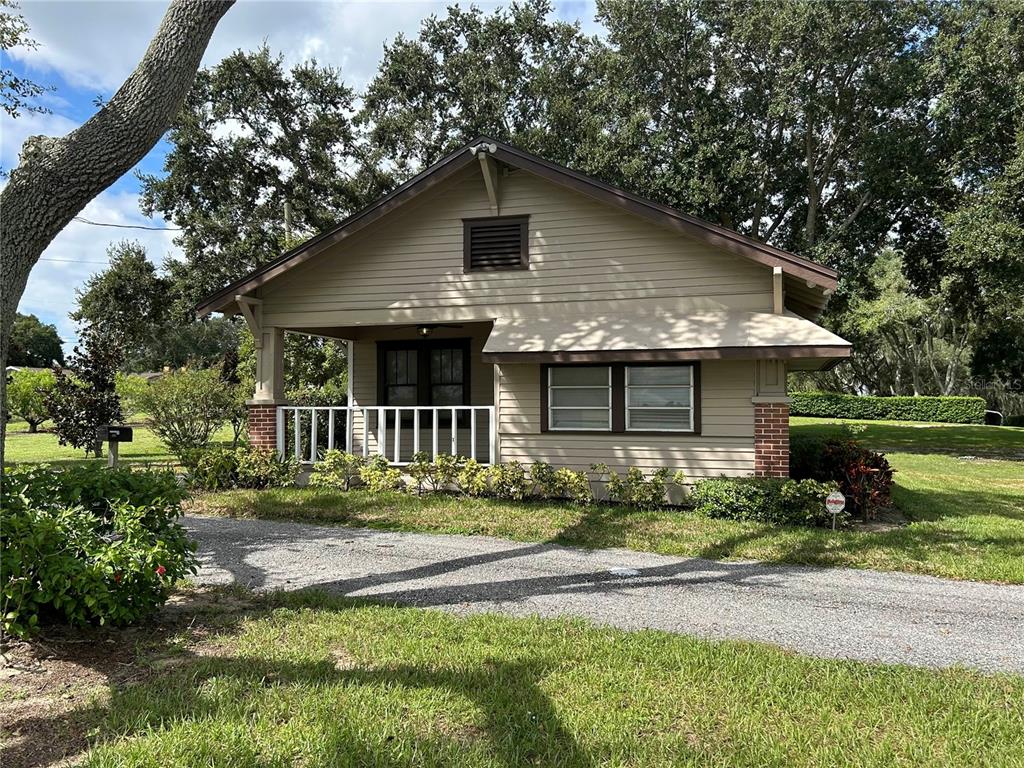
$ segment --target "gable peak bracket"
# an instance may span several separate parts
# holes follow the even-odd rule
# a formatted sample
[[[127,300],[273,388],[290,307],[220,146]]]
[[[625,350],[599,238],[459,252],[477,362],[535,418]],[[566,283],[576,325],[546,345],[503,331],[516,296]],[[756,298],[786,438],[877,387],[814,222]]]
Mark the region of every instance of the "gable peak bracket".
[[[491,214],[495,216],[499,216],[499,176],[496,162],[489,151],[474,151],[488,146],[483,144],[470,150],[479,160],[484,183],[490,204]],[[489,145],[492,149],[495,145]]]

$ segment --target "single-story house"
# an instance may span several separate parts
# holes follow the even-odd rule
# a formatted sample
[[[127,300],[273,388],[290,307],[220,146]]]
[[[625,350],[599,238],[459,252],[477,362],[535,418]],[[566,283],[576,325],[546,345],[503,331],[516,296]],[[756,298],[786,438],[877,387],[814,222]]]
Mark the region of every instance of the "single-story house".
[[[614,187],[485,136],[450,154],[381,199],[204,300],[196,313],[242,313],[257,345],[257,381],[250,407],[250,440],[311,460],[319,443],[404,464],[417,451],[470,455],[482,463],[539,461],[585,469],[600,461],[614,468],[683,469],[690,478],[723,475],[785,476],[788,471],[787,370],[824,370],[850,354],[850,343],[814,323],[838,281],[834,270]],[[346,340],[350,367],[349,402],[313,413],[285,403],[282,368],[285,331]]]

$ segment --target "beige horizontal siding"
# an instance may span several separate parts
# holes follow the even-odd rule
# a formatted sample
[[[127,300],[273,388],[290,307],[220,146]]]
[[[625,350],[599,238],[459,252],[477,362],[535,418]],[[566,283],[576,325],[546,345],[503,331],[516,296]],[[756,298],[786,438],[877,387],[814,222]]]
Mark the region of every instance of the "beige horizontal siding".
[[[463,274],[463,219],[492,215],[479,171],[472,167],[410,208],[401,210],[348,241],[343,242],[264,287],[264,324],[294,328],[408,321],[408,317],[445,319],[488,319],[522,313],[542,314],[549,306],[563,308],[572,305],[580,312],[599,305],[605,313],[619,309],[628,316],[630,303],[638,299],[672,302],[689,297],[702,297],[711,306],[748,311],[768,310],[771,298],[771,270],[700,243],[520,170],[501,177],[501,215],[529,215],[530,270]]]
[[[540,433],[540,366],[532,364],[503,364],[496,367],[499,378],[498,417],[502,460],[529,463],[544,461],[557,465],[585,469],[602,462],[621,472],[631,466],[637,466],[647,473],[661,467],[683,470],[690,479],[722,475],[750,475],[754,468],[754,417],[752,404],[754,367],[753,361],[705,361],[701,367],[702,431],[700,435],[660,435]]]

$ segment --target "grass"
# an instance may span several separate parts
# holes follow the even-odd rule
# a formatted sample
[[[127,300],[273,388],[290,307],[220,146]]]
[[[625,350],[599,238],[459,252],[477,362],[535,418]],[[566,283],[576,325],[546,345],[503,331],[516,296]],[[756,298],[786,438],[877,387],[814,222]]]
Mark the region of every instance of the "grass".
[[[106,462],[106,444],[104,448],[104,459],[86,458],[84,450],[59,445],[56,434],[48,430],[30,434],[24,422],[13,421],[8,423],[5,445],[4,463],[32,463],[71,464],[95,461]],[[122,463],[145,464],[178,464],[178,460],[147,426],[134,426],[133,431],[133,442],[121,444],[119,448],[119,459]],[[232,436],[231,426],[225,426],[217,432],[214,439],[218,443],[229,445]],[[49,425],[43,424],[44,429]]]
[[[53,756],[52,732],[81,732],[93,746],[82,762],[90,767],[192,765],[227,766],[627,766],[1007,766],[1024,764],[1024,678],[956,670],[936,671],[801,657],[765,645],[703,640],[653,631],[624,632],[570,620],[515,619],[491,615],[462,618],[435,611],[354,604],[313,592],[231,600],[205,613],[179,606],[177,625],[127,638],[97,630],[96,642],[113,654],[135,648],[135,658],[106,660],[119,677],[107,690],[73,706],[59,724],[15,723],[18,736],[5,753],[14,766],[35,740]]]
[[[947,425],[930,427],[895,423],[869,424],[859,438],[876,449],[902,448],[889,457],[897,471],[894,499],[910,523],[883,530],[867,530],[857,526],[842,532],[707,519],[675,510],[641,512],[601,505],[586,509],[551,503],[508,503],[487,499],[460,499],[449,496],[417,497],[402,495],[374,496],[358,491],[344,493],[311,489],[286,489],[266,491],[233,491],[204,495],[194,502],[197,511],[231,516],[298,520],[409,531],[491,535],[524,541],[548,541],[591,548],[618,547],[676,555],[906,571],[959,579],[1024,583],[1024,462],[1015,459],[1024,453],[1024,429]],[[792,430],[795,435],[836,431],[836,424],[816,419],[794,419]],[[1008,458],[961,458],[982,455]]]

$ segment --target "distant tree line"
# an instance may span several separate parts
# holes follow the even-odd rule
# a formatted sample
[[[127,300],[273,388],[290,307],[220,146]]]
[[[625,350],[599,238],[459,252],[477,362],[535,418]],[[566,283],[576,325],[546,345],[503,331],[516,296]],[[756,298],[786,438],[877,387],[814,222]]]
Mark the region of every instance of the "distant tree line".
[[[842,281],[823,322],[855,343],[855,357],[820,382],[838,389],[886,394],[945,394],[966,391],[980,379],[1019,389],[1024,378],[1024,21],[1024,5],[1017,2],[813,2],[599,1],[597,15],[607,34],[594,38],[553,17],[549,2],[534,0],[491,12],[453,7],[423,22],[418,35],[388,43],[380,68],[363,93],[356,94],[337,69],[310,60],[290,68],[268,48],[236,53],[200,73],[171,131],[163,174],[142,176],[144,211],[164,215],[178,228],[183,257],[155,268],[137,243],[116,244],[108,271],[88,281],[74,318],[112,328],[122,339],[133,367],[150,368],[196,358],[213,360],[238,343],[239,327],[232,320],[193,321],[191,308],[202,298],[378,197],[477,134],[485,133],[581,171],[842,270]]]

